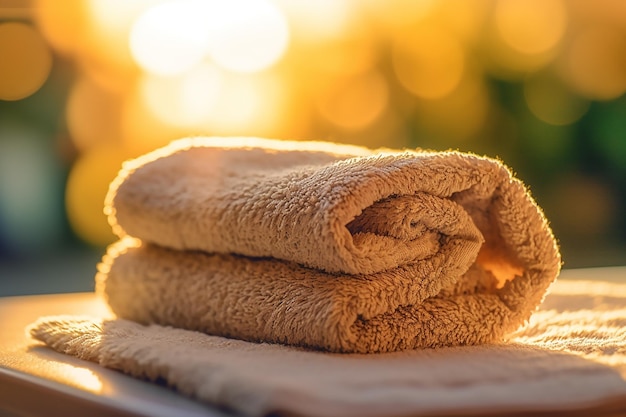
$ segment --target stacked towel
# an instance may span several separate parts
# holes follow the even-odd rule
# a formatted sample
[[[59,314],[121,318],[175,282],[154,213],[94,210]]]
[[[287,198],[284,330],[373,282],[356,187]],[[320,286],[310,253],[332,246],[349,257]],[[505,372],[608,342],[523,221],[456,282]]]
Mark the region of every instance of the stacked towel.
[[[428,347],[474,344],[497,341],[520,326],[541,301],[560,269],[560,258],[554,238],[542,213],[523,186],[502,163],[487,158],[456,152],[369,150],[365,148],[318,142],[291,142],[243,138],[187,138],[126,163],[109,190],[105,211],[120,241],[110,247],[98,269],[97,287],[118,317],[145,324],[152,323],[256,342],[272,342],[339,352],[387,352]]]

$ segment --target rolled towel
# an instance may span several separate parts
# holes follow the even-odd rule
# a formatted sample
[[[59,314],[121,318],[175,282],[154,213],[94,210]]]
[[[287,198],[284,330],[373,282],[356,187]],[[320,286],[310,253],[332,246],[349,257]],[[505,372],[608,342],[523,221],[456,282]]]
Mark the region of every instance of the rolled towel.
[[[434,346],[472,344],[495,341],[519,327],[530,316],[559,272],[560,258],[555,240],[542,213],[522,184],[499,161],[457,152],[371,150],[319,142],[291,142],[241,138],[192,138],[179,141],[125,164],[107,196],[105,209],[113,229],[123,240],[111,246],[98,270],[97,286],[118,316],[144,323],[157,323],[252,341],[278,342],[340,352],[383,352]]]

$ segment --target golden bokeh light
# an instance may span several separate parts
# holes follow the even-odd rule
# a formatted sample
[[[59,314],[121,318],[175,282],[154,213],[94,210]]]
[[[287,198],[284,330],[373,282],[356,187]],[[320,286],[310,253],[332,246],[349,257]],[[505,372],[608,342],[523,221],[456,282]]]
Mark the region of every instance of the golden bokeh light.
[[[99,145],[118,142],[121,135],[120,127],[121,105],[121,97],[104,89],[98,84],[88,77],[82,77],[75,82],[69,94],[65,115],[67,127],[73,142],[79,151],[85,151]]]
[[[150,7],[141,14],[133,24],[130,34],[129,41],[131,53],[136,62],[146,71],[160,75],[173,75],[180,74],[190,69],[204,58],[208,51],[208,21],[199,2],[191,0],[183,0],[174,2],[167,2]]]
[[[568,11],[577,24],[583,27],[590,25],[604,25],[623,28],[626,24],[626,2],[619,0],[596,0],[592,1],[580,0],[568,0],[566,4],[569,6]]]
[[[598,126],[592,146],[622,172],[620,139],[622,99],[626,91],[626,1],[616,0],[343,0],[33,0],[33,17],[38,33],[25,23],[0,23],[0,99],[17,100],[33,93],[44,83],[51,68],[51,55],[37,33],[62,57],[55,62],[54,81],[32,100],[33,106],[68,87],[62,138],[67,159],[76,158],[67,187],[67,206],[71,223],[78,235],[95,245],[110,241],[111,235],[101,213],[102,197],[121,160],[143,154],[179,138],[191,136],[253,136],[292,139],[323,139],[369,146],[458,148],[547,163],[555,156],[580,162],[569,150],[579,141],[592,140],[579,133]],[[594,206],[584,213],[602,212],[602,206]],[[23,45],[26,38],[39,40]]]
[[[219,65],[226,69],[243,73],[251,73],[263,70],[275,64],[284,54],[288,45],[289,33],[287,22],[283,12],[267,0],[235,0],[223,1],[216,0],[205,3],[204,11],[210,19],[207,26],[209,43],[208,52],[212,59]]]
[[[306,0],[276,0],[274,1],[285,14],[290,24],[290,29],[291,33],[296,40],[305,44],[315,43],[322,43],[337,39],[339,39],[347,33],[351,24],[355,17],[356,13],[355,0],[318,0],[314,1]]]
[[[139,85],[137,85],[126,95],[121,109],[122,113],[120,124],[122,132],[121,136],[121,140],[125,148],[129,150],[129,155],[136,156],[148,152],[154,149],[165,145],[178,137],[187,135],[201,133],[196,131],[188,132],[164,122],[149,107]]]
[[[65,54],[72,54],[80,48],[82,49],[86,24],[86,9],[87,3],[83,0],[63,0],[63,7],[59,7],[59,0],[36,0],[33,6],[34,16],[38,27],[45,37],[48,42],[57,50]]]
[[[563,0],[498,0],[495,7],[494,14],[495,23],[499,33],[506,44],[517,51],[528,55],[543,53],[555,47],[563,38],[567,23],[566,7]]]
[[[574,40],[566,57],[565,67],[566,78],[576,91],[589,99],[608,100],[619,97],[626,92],[626,38],[623,33],[615,29],[609,28],[593,27],[581,33]]]
[[[285,16],[274,4],[264,0],[233,0],[226,2],[215,0],[207,1],[188,0],[158,4],[145,10],[134,22],[130,34],[130,50],[134,59],[143,69],[151,73],[164,76],[178,75],[190,70],[209,55],[215,63],[228,70],[245,73],[251,73],[263,70],[275,64],[284,54],[288,45],[289,31]]]
[[[477,41],[482,31],[490,11],[491,0],[474,0],[470,1],[464,0],[446,0],[446,2],[438,2],[437,7],[433,12],[433,18],[442,26],[454,34],[465,44],[470,45]]]
[[[418,122],[431,134],[436,134],[456,141],[462,141],[478,134],[485,124],[489,114],[490,104],[489,92],[483,80],[479,76],[467,74],[453,93],[436,100],[421,100],[417,105]],[[450,114],[455,114],[454,123],[450,122]]]
[[[578,120],[585,114],[589,107],[589,102],[586,100],[573,94],[568,88],[553,75],[543,74],[538,74],[527,79],[524,85],[524,94],[526,102],[530,110],[536,117],[545,122],[554,125],[566,125],[574,123]]]
[[[112,243],[115,239],[107,220],[103,213],[104,199],[110,183],[120,169],[122,163],[128,156],[121,147],[105,144],[91,149],[81,155],[72,167],[67,181],[65,201],[69,221],[75,233],[85,241],[94,245],[101,246]]]
[[[375,149],[382,147],[397,149],[414,148],[415,146],[410,137],[410,133],[399,112],[388,104],[374,120],[365,127],[361,129],[351,130],[343,129],[341,139],[347,143],[358,143],[359,145]]]
[[[263,77],[250,77],[240,74],[224,72],[217,102],[205,119],[203,131],[218,135],[244,135],[275,136],[274,132],[281,130],[284,107],[283,102],[285,94],[283,82],[280,78],[267,74]]]
[[[137,71],[136,65],[131,55],[128,41],[133,23],[146,8],[158,2],[159,0],[112,1],[92,0],[85,0],[85,18],[86,26],[83,44],[78,57],[80,65],[92,78],[104,87],[112,91],[120,91],[127,87],[129,80],[135,76]]]
[[[360,27],[353,30],[335,41],[323,43],[319,43],[310,48],[310,52],[312,56],[324,57],[323,59],[307,60],[301,63],[302,72],[315,71],[319,71],[327,74],[327,77],[357,74],[365,72],[369,70],[375,65],[378,58],[377,41],[373,33],[365,27]]]
[[[196,127],[203,124],[210,116],[217,104],[222,86],[222,75],[218,68],[206,63],[198,66],[188,72],[176,77],[165,77],[149,74],[145,74],[139,82],[140,93],[147,106],[160,120],[173,126],[188,127]]]
[[[148,6],[162,0],[135,0],[131,2],[92,0],[65,0],[61,8],[56,0],[38,0],[34,9],[36,21],[40,30],[45,36],[47,41],[60,52],[71,56],[80,68],[80,73],[86,73],[103,87],[112,91],[124,91],[137,71],[136,64],[132,59],[128,45],[128,39],[132,22]]]
[[[465,65],[464,50],[456,38],[440,28],[433,26],[422,26],[417,29],[404,33],[397,39],[393,49],[393,66],[398,79],[405,88],[420,98],[433,99],[441,98],[451,93],[458,85],[463,75]]]
[[[48,78],[52,65],[52,55],[47,45],[39,33],[29,25],[22,23],[10,22],[8,23],[0,23],[0,100],[19,100],[29,96],[37,91]]]
[[[318,108],[320,113],[333,124],[345,129],[356,130],[365,128],[377,118],[388,104],[389,92],[385,79],[378,72],[372,72],[345,79],[339,79],[336,85],[331,86],[326,93],[320,96],[318,100]]]
[[[364,5],[373,18],[375,22],[382,26],[383,29],[394,32],[399,28],[411,26],[428,17],[437,6],[437,0],[389,0],[385,1],[373,0],[365,0]]]

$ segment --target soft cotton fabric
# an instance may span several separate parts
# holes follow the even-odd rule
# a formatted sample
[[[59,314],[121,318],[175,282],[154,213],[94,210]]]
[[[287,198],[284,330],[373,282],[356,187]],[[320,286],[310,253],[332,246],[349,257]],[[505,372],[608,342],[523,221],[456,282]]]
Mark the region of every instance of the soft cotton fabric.
[[[31,334],[56,350],[146,379],[163,381],[183,394],[251,416],[260,416],[275,412],[287,415],[352,417],[436,415],[525,415],[533,411],[565,416],[618,415],[626,411],[626,284],[594,282],[559,281],[551,289],[551,293],[527,326],[515,334],[505,343],[465,347],[429,349],[382,354],[332,354],[279,345],[252,343],[157,325],[144,326],[129,321],[58,317],[42,319],[32,327]]]
[[[111,247],[99,268],[98,287],[118,316],[145,324],[155,323],[251,341],[280,343],[340,352],[386,352],[429,347],[497,342],[528,319],[559,272],[560,258],[555,240],[543,215],[521,182],[500,161],[457,152],[369,150],[364,148],[317,142],[291,142],[242,138],[193,138],[182,140],[127,163],[110,188],[105,207],[112,227],[122,240]]]

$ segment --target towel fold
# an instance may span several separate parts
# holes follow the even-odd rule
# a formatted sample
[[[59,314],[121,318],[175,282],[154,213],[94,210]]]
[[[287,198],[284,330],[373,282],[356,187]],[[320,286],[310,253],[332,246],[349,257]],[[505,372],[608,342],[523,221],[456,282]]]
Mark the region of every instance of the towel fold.
[[[125,164],[107,196],[105,210],[115,233],[123,239],[110,247],[97,273],[97,290],[105,294],[112,309],[120,317],[144,323],[156,323],[252,341],[285,343],[339,352],[384,352],[433,346],[475,344],[499,340],[526,321],[560,271],[560,255],[545,218],[524,187],[500,161],[457,152],[375,150],[317,142],[291,142],[241,138],[186,138]]]

